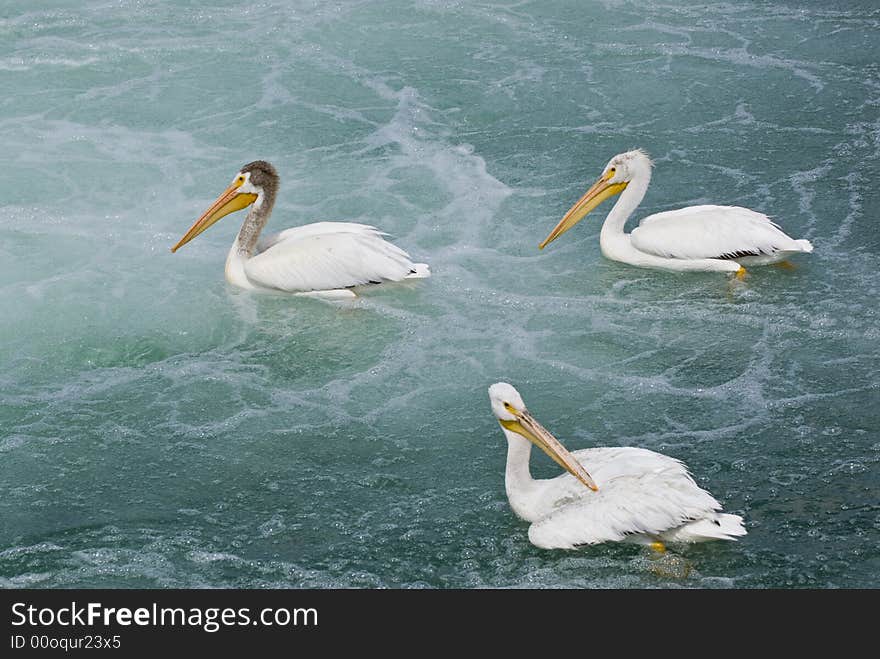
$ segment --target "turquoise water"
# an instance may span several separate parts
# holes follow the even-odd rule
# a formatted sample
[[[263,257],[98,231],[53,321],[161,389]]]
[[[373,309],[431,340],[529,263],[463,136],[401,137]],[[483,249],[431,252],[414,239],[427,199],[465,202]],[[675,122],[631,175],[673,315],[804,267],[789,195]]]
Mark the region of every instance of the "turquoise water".
[[[0,15],[0,141],[3,145],[0,210],[0,587],[880,587],[880,401],[878,348],[880,124],[880,12],[873,2],[346,2],[2,2]],[[636,546],[599,546],[566,553],[538,550],[508,506],[502,483],[506,444],[488,406],[486,388],[499,379],[516,384],[535,416],[571,448],[620,444],[646,447],[681,458],[729,511],[744,515],[750,534],[740,541],[682,549],[693,570],[684,580],[659,574]],[[435,273],[431,280],[377,289],[352,303],[338,304],[233,290],[223,280],[223,262],[242,215],[226,218],[175,256],[168,250],[245,163],[261,157],[275,163],[283,179],[271,229],[334,218],[376,224]],[[639,214],[697,203],[739,204],[760,210],[817,248],[792,271],[754,268],[745,286],[730,287],[723,276],[643,271],[601,258],[597,232],[606,207],[543,252],[535,248],[613,154],[642,146],[656,161],[654,180]],[[536,453],[533,473],[554,476],[557,465]]]

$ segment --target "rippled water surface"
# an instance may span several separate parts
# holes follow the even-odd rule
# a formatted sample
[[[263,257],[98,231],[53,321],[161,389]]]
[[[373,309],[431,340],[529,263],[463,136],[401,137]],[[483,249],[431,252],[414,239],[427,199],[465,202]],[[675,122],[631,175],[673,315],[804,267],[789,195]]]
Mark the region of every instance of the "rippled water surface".
[[[0,137],[4,158],[0,190],[0,587],[835,587],[880,586],[880,393],[878,373],[880,82],[880,11],[873,2],[292,2],[134,2],[0,3]],[[516,384],[535,416],[572,448],[624,444],[665,452],[687,462],[699,483],[747,521],[748,537],[682,550],[693,569],[685,580],[666,577],[634,546],[599,546],[566,553],[538,550],[508,506],[502,482],[506,445],[489,409],[486,387],[499,379]],[[329,218],[375,223],[435,273],[428,281],[375,289],[352,303],[338,304],[233,290],[223,280],[223,263],[241,215],[225,219],[174,256],[169,249],[244,163],[261,157],[275,163],[283,179],[273,229]],[[754,269],[745,286],[731,287],[722,275],[650,272],[603,259],[597,233],[605,208],[541,253],[536,246],[612,155],[637,145],[656,159],[654,182],[639,213],[707,202],[747,205],[772,216],[792,235],[811,239],[817,249],[793,270]],[[559,472],[546,456],[534,455],[536,476]]]

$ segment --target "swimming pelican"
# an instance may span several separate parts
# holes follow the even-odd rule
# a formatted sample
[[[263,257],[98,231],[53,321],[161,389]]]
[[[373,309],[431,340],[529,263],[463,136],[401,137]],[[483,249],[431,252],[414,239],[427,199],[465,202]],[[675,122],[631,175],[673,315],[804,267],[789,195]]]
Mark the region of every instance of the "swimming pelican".
[[[635,266],[681,271],[714,271],[735,273],[740,280],[746,273],[745,266],[785,262],[788,257],[799,252],[810,252],[814,249],[808,240],[791,238],[765,215],[745,208],[733,206],[700,205],[649,215],[629,234],[624,233],[624,224],[644,197],[651,179],[652,162],[647,154],[639,149],[613,156],[605,167],[601,176],[573,206],[540,245],[541,249],[567,231],[606,199],[620,193],[619,199],[607,216],[600,233],[600,245],[603,256]]]
[[[259,240],[260,233],[270,217],[276,198],[279,180],[276,170],[270,163],[258,160],[245,165],[236,175],[231,184],[201,216],[170,251],[174,252],[228,214],[252,205],[228,254],[225,269],[225,277],[231,284],[247,289],[274,289],[298,294],[329,298],[356,297],[351,287],[430,276],[428,264],[413,263],[407,253],[382,238],[383,234],[374,227],[362,224],[341,222],[319,222],[285,230]]]
[[[664,542],[687,543],[714,540],[732,540],[747,533],[739,516],[720,512],[721,506],[711,494],[697,486],[683,462],[649,450],[632,447],[601,447],[568,452],[557,439],[531,416],[516,388],[500,381],[489,388],[491,407],[508,441],[505,487],[511,508],[521,518],[530,522],[529,539],[537,547],[570,549],[578,546],[613,541],[625,541],[648,545],[660,552],[665,550]],[[568,472],[552,479],[532,479],[529,463],[532,442],[538,446]]]

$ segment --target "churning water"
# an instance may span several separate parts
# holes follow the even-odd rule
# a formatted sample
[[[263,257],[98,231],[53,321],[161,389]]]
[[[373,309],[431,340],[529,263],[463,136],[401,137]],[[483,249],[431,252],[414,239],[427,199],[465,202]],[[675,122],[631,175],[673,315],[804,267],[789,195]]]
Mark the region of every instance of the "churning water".
[[[878,350],[880,123],[880,12],[874,2],[634,2],[162,2],[80,1],[0,3],[0,139],[4,155],[0,191],[0,587],[833,587],[880,586],[880,399]],[[686,579],[664,578],[635,546],[604,545],[571,552],[537,550],[507,504],[503,482],[506,443],[489,409],[486,387],[499,379],[516,384],[534,415],[572,449],[601,445],[638,445],[682,459],[728,511],[743,514],[750,534],[740,541],[682,549],[693,570]],[[242,214],[225,219],[174,256],[169,249],[244,163],[261,157],[276,164],[283,180],[270,230],[325,219],[374,223],[435,274],[430,280],[376,288],[350,304],[233,290],[223,280],[223,263]],[[816,245],[794,271],[755,267],[745,286],[731,288],[723,275],[658,273],[608,261],[599,254],[598,228],[608,204],[542,253],[536,247],[613,154],[642,146],[656,161],[654,180],[639,215],[699,202],[744,205],[769,214],[789,232]],[[533,473],[555,476],[557,465],[535,452]]]

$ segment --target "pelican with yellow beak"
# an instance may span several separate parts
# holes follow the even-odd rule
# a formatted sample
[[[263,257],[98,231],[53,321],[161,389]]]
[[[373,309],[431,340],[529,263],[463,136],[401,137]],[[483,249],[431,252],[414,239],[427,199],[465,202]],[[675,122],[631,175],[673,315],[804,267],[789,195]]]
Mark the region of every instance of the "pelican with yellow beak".
[[[500,382],[489,387],[491,407],[507,439],[508,445],[505,485],[510,507],[521,518],[531,523],[528,534],[532,544],[545,549],[571,549],[584,545],[623,541],[647,545],[660,552],[665,551],[665,543],[691,543],[715,540],[733,540],[746,534],[740,516],[721,512],[721,505],[710,493],[697,486],[683,462],[649,450],[632,447],[600,447],[568,452],[556,438],[531,416],[517,390],[509,384]],[[538,446],[568,472],[552,479],[532,479],[529,467],[531,444]]]
[[[624,232],[625,223],[644,197],[651,179],[652,162],[646,153],[639,149],[613,156],[599,178],[573,206],[539,246],[540,250],[570,229],[604,201],[616,195],[621,195],[606,218],[600,233],[600,248],[605,257],[635,266],[680,271],[706,271],[734,273],[740,280],[746,273],[745,266],[784,263],[791,255],[814,250],[812,245],[807,239],[792,239],[764,214],[743,207],[710,205],[700,205],[649,215],[629,234]]]
[[[427,264],[412,262],[406,252],[383,239],[383,234],[374,227],[362,224],[341,222],[320,222],[289,229],[261,239],[260,234],[269,218],[276,199],[279,177],[274,167],[266,161],[254,161],[242,167],[229,186],[201,216],[170,251],[174,252],[228,214],[251,206],[226,260],[225,276],[228,282],[244,289],[270,289],[325,298],[355,298],[353,287],[431,276]]]

